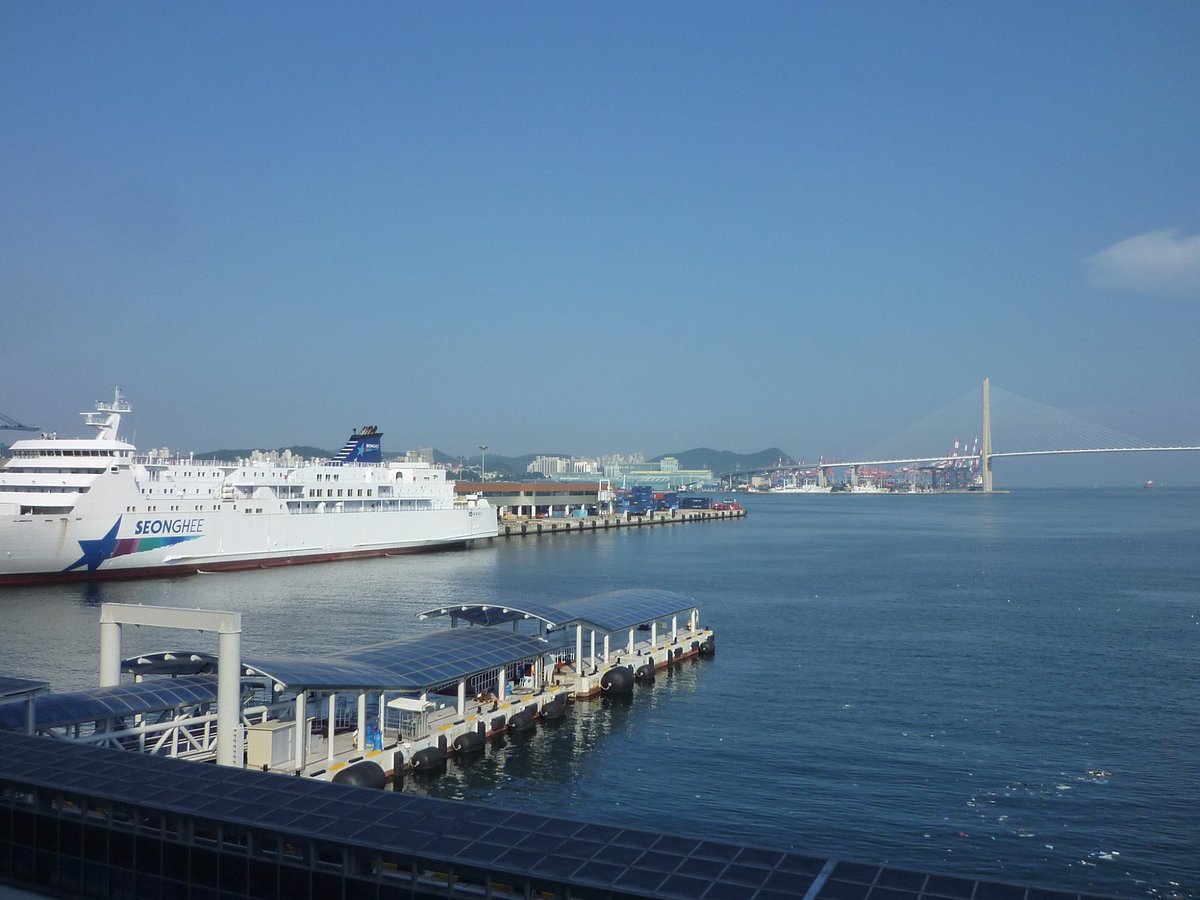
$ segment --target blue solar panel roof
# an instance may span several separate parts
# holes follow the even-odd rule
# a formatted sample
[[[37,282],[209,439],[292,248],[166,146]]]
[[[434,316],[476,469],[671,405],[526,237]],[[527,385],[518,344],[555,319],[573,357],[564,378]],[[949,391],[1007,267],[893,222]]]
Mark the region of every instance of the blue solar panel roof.
[[[703,898],[707,900],[791,900],[806,896],[835,900],[941,900],[956,898],[1031,900],[1099,900],[1073,890],[1056,891],[816,857],[789,850],[757,847],[540,814],[537,810],[356,788],[315,780],[195,763],[0,732],[0,779],[40,790],[47,808],[55,798],[88,799],[87,805],[139,812],[163,812],[192,821],[222,821],[236,830],[246,828],[322,847],[344,847],[388,861],[441,872],[486,872],[518,888],[535,885],[554,888],[556,896],[644,898]],[[155,847],[161,834],[156,817],[133,815],[136,826],[109,825],[112,837],[134,829],[140,849],[144,838]],[[442,883],[440,889],[396,888],[379,896],[447,896],[456,889]],[[241,856],[241,872],[245,872],[245,850],[223,846],[219,854],[222,862]],[[345,877],[345,895],[374,886]],[[8,811],[0,795],[0,815]]]
[[[576,599],[560,601],[557,605],[574,620],[580,621],[604,631],[616,631],[635,627],[640,624],[657,620],[690,610],[698,605],[694,598],[669,591],[653,589],[629,589],[609,592]]]
[[[5,676],[0,676],[0,699],[17,695],[21,695],[46,689],[48,686],[46,682],[23,679]]]
[[[553,603],[526,601],[510,604],[450,604],[421,613],[422,618],[449,615],[488,627],[533,617],[556,629],[549,638],[524,635],[504,628],[473,627],[434,631],[318,658],[299,656],[242,657],[244,675],[257,674],[294,689],[339,690],[360,689],[423,690],[556,650],[569,641],[564,628],[576,622],[607,633],[623,630],[690,610],[697,605],[694,598],[662,589],[628,589]],[[216,660],[211,654],[177,652],[144,654],[123,661],[126,672],[186,674],[214,672]]]
[[[243,658],[243,665],[292,688],[372,688],[400,690],[422,690],[552,651],[559,645],[545,639],[492,628],[460,628],[434,631],[411,637],[385,642],[319,659],[300,657],[265,657]]]
[[[243,669],[248,674],[258,673],[288,687],[330,690],[394,687],[392,673],[385,668],[360,663],[344,657],[314,657],[294,656],[256,657],[242,659]]]
[[[201,703],[216,702],[217,680],[215,676],[187,676],[176,678],[64,693],[39,695],[36,703],[35,720],[36,727],[50,727],[119,716],[142,714]],[[0,728],[18,730],[25,728],[25,705],[23,701],[11,701],[0,705]]]

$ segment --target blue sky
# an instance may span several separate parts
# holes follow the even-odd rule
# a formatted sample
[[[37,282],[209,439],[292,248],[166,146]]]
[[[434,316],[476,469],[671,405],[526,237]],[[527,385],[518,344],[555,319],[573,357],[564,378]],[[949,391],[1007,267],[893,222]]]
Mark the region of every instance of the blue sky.
[[[773,445],[801,458],[852,456],[974,388],[986,374],[995,385],[1152,442],[1200,442],[1200,3],[1058,3],[104,4],[0,3],[0,271],[4,358],[0,412],[74,435],[78,412],[119,384],[135,405],[138,444],[202,450],[225,446],[337,445],[355,424],[379,423],[389,449],[431,445],[457,455],[486,442],[495,452],[662,453],[703,445],[749,453]],[[1168,480],[1200,483],[1200,456],[1152,461]],[[1141,478],[1149,462],[1107,461],[1099,478]]]

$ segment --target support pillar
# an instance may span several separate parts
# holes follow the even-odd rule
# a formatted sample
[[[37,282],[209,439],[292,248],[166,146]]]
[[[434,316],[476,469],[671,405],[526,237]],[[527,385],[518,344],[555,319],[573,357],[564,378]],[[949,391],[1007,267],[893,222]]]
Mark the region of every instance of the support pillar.
[[[604,661],[606,665],[610,663],[610,635],[606,633],[604,637],[603,645],[604,647]]]
[[[240,686],[242,673],[240,651],[241,613],[206,610],[193,610],[164,607],[129,606],[122,604],[106,603],[101,606],[100,620],[101,640],[100,685],[104,687],[117,686],[120,681],[121,647],[121,625],[126,624],[218,632],[217,749],[217,763],[223,765],[242,766]]]
[[[241,637],[240,616],[235,622],[223,624],[218,635],[217,743],[217,764],[238,767],[243,766],[241,706],[241,664],[240,645]]]
[[[628,640],[628,654],[633,657],[635,646],[635,629],[631,628],[629,631]]]
[[[100,625],[100,671],[99,675],[100,687],[112,687],[120,684],[121,640],[121,623],[104,621],[103,616]]]
[[[457,693],[458,699],[457,709],[459,717],[465,717],[466,713],[466,678],[459,680]]]
[[[296,697],[295,704],[295,767],[297,771],[303,771],[307,764],[307,747],[308,739],[307,716],[307,691],[299,691]]]
[[[367,718],[367,696],[365,690],[360,690],[357,701],[357,735],[356,748],[358,752],[364,752],[369,749],[366,742]]]
[[[498,671],[498,695],[500,699],[504,699],[506,690],[506,668],[502,666]]]
[[[983,434],[980,460],[983,483],[983,492],[988,493],[993,492],[992,469],[992,443],[990,409],[990,380],[986,377],[983,382]]]
[[[327,729],[326,733],[327,741],[327,765],[333,765],[335,750],[334,746],[335,742],[335,733],[336,693],[330,693],[328,697],[327,706]]]
[[[576,641],[575,668],[577,677],[576,690],[580,689],[578,680],[582,673],[582,625],[577,623],[576,630]]]
[[[678,614],[672,616],[671,635],[672,639],[672,643],[676,642],[678,637]]]
[[[658,625],[657,621],[651,622],[651,649],[657,649],[657,629]]]

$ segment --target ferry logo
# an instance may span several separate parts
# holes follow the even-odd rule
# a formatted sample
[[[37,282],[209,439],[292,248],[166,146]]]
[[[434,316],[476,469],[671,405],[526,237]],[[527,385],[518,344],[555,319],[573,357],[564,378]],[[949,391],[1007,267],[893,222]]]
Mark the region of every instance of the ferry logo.
[[[63,571],[71,571],[86,565],[88,572],[95,572],[105,560],[121,556],[160,548],[195,539],[202,536],[204,520],[200,518],[176,520],[139,520],[135,528],[135,534],[155,535],[149,537],[117,538],[123,517],[119,517],[104,537],[94,540],[79,540],[82,556]]]

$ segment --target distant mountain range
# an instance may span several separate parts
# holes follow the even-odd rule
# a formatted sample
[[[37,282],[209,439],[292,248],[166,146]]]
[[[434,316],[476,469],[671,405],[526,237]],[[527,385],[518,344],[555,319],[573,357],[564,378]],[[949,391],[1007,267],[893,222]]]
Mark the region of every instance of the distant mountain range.
[[[668,456],[677,459],[681,469],[708,469],[715,474],[784,465],[795,465],[793,459],[777,447],[773,447],[756,453],[746,454],[702,448],[660,455],[649,461],[656,462]],[[505,478],[519,480],[529,477],[528,467],[538,456],[556,456],[568,458],[573,454],[562,452],[539,452],[512,457],[489,453],[486,458],[487,470]],[[256,451],[252,449],[221,449],[194,454],[199,459],[231,462],[241,458],[247,458]],[[480,461],[479,455],[469,456],[450,455],[434,449],[435,462],[451,466],[461,464],[477,467]],[[275,448],[280,454],[289,449],[292,454],[310,458],[329,458],[335,454],[331,451],[310,446],[293,446],[284,448]],[[404,454],[385,454],[385,458],[396,458]]]

